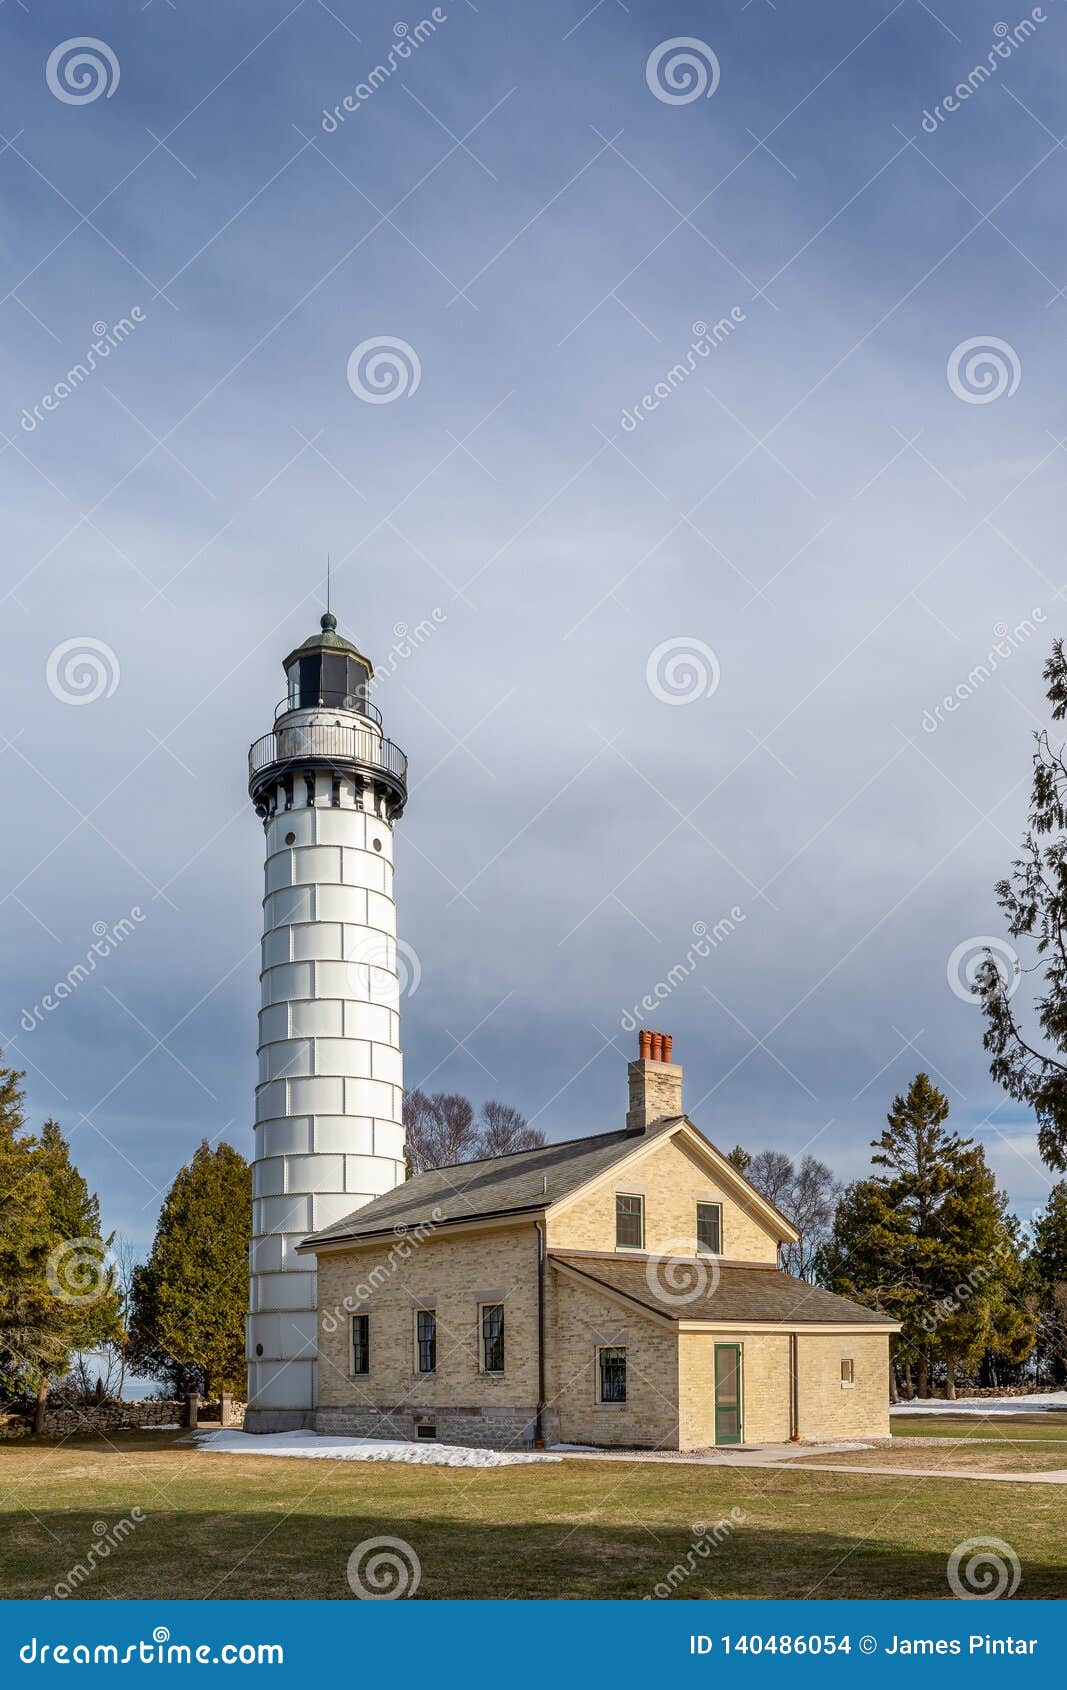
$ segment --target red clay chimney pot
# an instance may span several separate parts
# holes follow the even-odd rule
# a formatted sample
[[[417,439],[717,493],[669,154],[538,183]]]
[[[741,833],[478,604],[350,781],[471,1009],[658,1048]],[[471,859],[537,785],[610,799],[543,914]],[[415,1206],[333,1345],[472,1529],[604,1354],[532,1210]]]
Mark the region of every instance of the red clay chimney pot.
[[[662,1060],[669,1063],[672,1058],[673,1036],[665,1033],[662,1037]]]
[[[639,1060],[645,1060],[649,1059],[651,1052],[652,1032],[646,1028],[639,1031]]]
[[[659,1032],[653,1031],[651,1038],[651,1058],[655,1061],[662,1061],[663,1035]]]

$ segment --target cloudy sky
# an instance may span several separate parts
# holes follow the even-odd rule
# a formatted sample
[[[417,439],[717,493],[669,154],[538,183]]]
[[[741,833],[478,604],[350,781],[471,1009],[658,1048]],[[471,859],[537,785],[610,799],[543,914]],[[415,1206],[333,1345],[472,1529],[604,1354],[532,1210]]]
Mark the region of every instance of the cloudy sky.
[[[378,662],[387,732],[410,754],[412,791],[398,840],[399,929],[417,959],[403,1025],[408,1082],[514,1102],[556,1139],[620,1124],[634,1019],[673,1031],[691,1114],[719,1144],[816,1150],[844,1177],[860,1174],[891,1097],[923,1066],[948,1090],[955,1126],[975,1133],[1024,1216],[1048,1191],[1029,1120],[988,1078],[978,1012],[959,983],[976,940],[1003,932],[991,889],[1014,855],[1027,808],[1031,732],[1045,720],[1040,668],[1062,623],[1064,238],[1066,16],[1060,0],[1009,13],[984,0],[827,0],[817,9],[747,2],[453,0],[418,14],[343,0],[151,0],[144,5],[4,7],[3,451],[5,692],[2,1035],[8,1059],[25,1068],[31,1118],[59,1117],[112,1228],[147,1241],[162,1190],[202,1136],[251,1151],[263,835],[244,790],[247,744],[270,727],[285,653],[318,625],[328,552],[340,627]],[[54,1012],[38,1011],[45,994],[124,918],[134,930]],[[87,32],[91,64],[55,50]]]

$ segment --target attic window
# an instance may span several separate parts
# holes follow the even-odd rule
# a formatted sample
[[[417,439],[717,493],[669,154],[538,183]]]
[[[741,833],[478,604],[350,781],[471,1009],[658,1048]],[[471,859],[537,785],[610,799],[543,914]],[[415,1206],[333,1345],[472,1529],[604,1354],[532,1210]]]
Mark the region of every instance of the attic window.
[[[616,1248],[642,1249],[644,1241],[643,1214],[643,1197],[639,1195],[616,1194]]]
[[[722,1204],[715,1202],[698,1202],[696,1206],[696,1234],[698,1251],[717,1255],[722,1253]]]

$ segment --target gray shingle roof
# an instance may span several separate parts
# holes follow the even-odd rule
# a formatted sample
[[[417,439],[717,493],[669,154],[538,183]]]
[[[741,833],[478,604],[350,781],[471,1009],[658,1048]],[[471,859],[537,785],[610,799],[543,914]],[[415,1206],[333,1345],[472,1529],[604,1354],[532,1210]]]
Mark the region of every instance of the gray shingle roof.
[[[424,1222],[441,1224],[527,1211],[537,1212],[558,1201],[635,1150],[640,1145],[678,1125],[683,1116],[660,1120],[640,1134],[623,1130],[552,1144],[491,1159],[462,1163],[421,1173],[304,1241],[304,1247],[343,1240],[395,1235],[397,1229],[409,1230]]]
[[[695,1267],[705,1287],[689,1301],[677,1300],[695,1281],[686,1281],[687,1264],[673,1261],[667,1279],[654,1256],[613,1257],[552,1251],[548,1259],[583,1275],[588,1279],[622,1294],[651,1312],[677,1320],[710,1320],[730,1322],[778,1322],[794,1325],[821,1323],[868,1325],[892,1323],[893,1317],[880,1310],[868,1308],[771,1267],[758,1264],[717,1263],[717,1273],[708,1271],[713,1264],[701,1260]],[[657,1297],[656,1284],[665,1285],[666,1295]]]

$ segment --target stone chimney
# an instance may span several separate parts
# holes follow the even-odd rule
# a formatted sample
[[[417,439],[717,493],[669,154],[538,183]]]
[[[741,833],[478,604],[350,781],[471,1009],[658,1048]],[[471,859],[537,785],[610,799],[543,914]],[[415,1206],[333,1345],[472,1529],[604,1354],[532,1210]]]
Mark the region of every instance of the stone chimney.
[[[682,1112],[682,1067],[672,1062],[672,1035],[641,1029],[639,1033],[639,1057],[628,1064],[629,1107],[626,1119],[627,1132],[639,1133],[661,1118],[679,1116]]]

